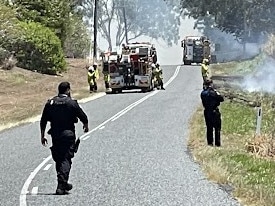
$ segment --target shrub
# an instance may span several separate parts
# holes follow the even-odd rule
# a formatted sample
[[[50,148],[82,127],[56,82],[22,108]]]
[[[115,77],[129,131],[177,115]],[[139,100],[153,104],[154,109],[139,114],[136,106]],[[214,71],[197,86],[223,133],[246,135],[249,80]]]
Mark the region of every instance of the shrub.
[[[9,61],[13,58],[9,58],[11,57],[11,53],[14,49],[14,47],[15,43],[19,41],[19,40],[22,36],[22,31],[19,25],[19,22],[17,18],[16,19],[16,14],[14,10],[9,7],[2,4],[0,4],[0,64],[2,69],[4,69],[5,65],[8,65],[6,69],[11,69],[14,65],[15,61]]]
[[[62,50],[61,43],[59,39],[49,28],[45,27],[39,23],[33,22],[20,22],[20,25],[23,31],[23,39],[18,42],[17,49],[16,53],[17,53],[18,66],[30,70],[35,70],[42,73],[51,74],[55,74],[59,72],[65,71],[65,62],[64,55]]]

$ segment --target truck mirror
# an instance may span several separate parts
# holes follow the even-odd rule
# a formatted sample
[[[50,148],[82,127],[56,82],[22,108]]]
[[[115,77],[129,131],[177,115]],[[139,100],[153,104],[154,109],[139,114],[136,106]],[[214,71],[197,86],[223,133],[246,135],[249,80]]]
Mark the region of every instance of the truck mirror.
[[[215,44],[215,51],[220,51],[220,44]]]
[[[181,47],[184,47],[184,41],[181,41]]]

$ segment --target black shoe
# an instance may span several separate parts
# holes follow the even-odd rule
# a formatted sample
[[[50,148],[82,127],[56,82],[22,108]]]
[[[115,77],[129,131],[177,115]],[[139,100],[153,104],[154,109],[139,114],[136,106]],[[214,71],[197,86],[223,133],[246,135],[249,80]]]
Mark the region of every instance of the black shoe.
[[[73,187],[73,185],[69,183],[68,182],[64,188],[66,191],[70,191]]]
[[[69,193],[65,190],[59,188],[57,189],[55,194],[58,195],[65,195]]]
[[[163,88],[162,86],[161,90],[165,90],[164,86]]]

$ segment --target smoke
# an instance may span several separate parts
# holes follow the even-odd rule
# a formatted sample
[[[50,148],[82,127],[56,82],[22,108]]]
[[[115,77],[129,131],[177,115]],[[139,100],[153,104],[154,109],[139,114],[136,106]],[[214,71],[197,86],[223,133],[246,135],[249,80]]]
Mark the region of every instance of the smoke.
[[[209,28],[203,33],[210,39],[212,43],[212,48],[216,44],[220,44],[220,50],[216,50],[212,53],[217,56],[216,57],[218,62],[225,62],[250,58],[255,56],[260,53],[261,42],[258,40],[254,40],[254,43],[246,43],[245,46],[245,53],[244,50],[244,45],[240,43],[240,42],[236,40],[236,37],[231,34],[224,32],[223,32],[217,28]]]
[[[256,69],[253,73],[245,77],[245,78],[241,86],[246,90],[250,92],[266,92],[275,94],[275,59],[271,58],[272,57],[267,57],[263,63],[259,64]]]

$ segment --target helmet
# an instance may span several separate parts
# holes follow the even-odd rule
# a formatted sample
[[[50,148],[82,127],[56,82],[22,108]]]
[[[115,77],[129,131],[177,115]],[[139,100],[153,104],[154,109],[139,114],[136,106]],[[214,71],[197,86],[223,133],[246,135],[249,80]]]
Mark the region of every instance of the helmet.
[[[95,62],[94,61],[93,66],[97,66],[99,65]]]
[[[208,62],[210,61],[206,58],[204,58],[202,62],[202,64],[210,63]]]
[[[153,62],[151,65],[152,68],[155,68],[156,66]]]

